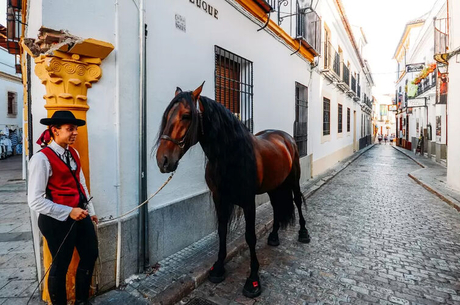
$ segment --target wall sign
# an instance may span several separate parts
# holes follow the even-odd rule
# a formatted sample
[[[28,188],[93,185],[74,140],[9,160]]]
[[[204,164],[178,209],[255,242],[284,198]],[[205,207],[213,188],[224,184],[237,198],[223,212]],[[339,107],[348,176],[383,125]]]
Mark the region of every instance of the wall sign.
[[[407,64],[406,67],[406,71],[409,72],[415,72],[422,71],[424,67],[424,63],[418,63],[416,64]]]
[[[393,104],[394,105],[388,105],[388,111],[397,111],[397,105]]]
[[[426,102],[425,98],[422,98],[418,99],[408,99],[407,102],[407,107],[424,107],[426,106]]]
[[[186,32],[186,22],[185,17],[182,16],[178,14],[175,14],[175,22],[176,28],[184,32]]]
[[[218,19],[218,10],[205,1],[199,0],[189,0],[190,2],[191,3],[196,5],[196,7],[197,7],[215,18]]]

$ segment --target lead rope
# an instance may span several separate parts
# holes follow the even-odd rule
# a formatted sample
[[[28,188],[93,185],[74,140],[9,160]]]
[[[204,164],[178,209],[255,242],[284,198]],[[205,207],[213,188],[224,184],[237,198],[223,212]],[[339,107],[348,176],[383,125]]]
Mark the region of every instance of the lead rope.
[[[146,200],[134,208],[127,212],[115,218],[110,219],[106,221],[102,221],[99,223],[103,223],[116,220],[121,218],[133,212],[148,202],[162,190],[170,181],[174,175],[175,172],[172,172],[168,179],[163,184],[157,191]],[[62,246],[66,240],[72,229],[76,221],[74,221],[71,226],[64,239],[58,249],[55,256],[52,260],[50,265],[29,298],[26,305],[28,305],[36,291],[43,281],[45,277],[50,270],[55,259],[59,253]],[[96,268],[96,287],[90,285],[93,289],[97,288],[99,284],[100,275],[102,267],[102,264],[99,256],[98,255],[99,267],[100,268]],[[96,225],[96,235],[98,242],[98,248],[99,248],[98,225]]]
[[[103,221],[98,222],[100,223],[104,223],[116,220],[124,217],[138,209],[148,202],[162,190],[169,182],[172,178],[175,172],[172,172],[168,179],[165,182],[159,189],[146,200],[134,208],[127,212],[121,215],[114,218],[110,218],[110,219]]]

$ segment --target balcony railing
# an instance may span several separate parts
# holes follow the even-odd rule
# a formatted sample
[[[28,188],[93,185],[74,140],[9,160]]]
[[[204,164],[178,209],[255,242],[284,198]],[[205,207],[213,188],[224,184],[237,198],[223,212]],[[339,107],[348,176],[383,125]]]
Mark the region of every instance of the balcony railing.
[[[436,59],[436,55],[446,54],[448,52],[449,44],[449,32],[448,34],[449,19],[447,18],[443,18],[441,19],[434,19],[434,51],[435,57]]]
[[[324,69],[334,72],[336,77],[340,79],[340,56],[329,41],[324,42]]]
[[[351,78],[351,88],[354,93],[356,93],[357,92],[356,87],[356,79],[353,75]]]
[[[342,72],[343,70],[342,78],[343,82],[345,82],[348,86],[350,83],[350,73],[348,67],[344,64],[346,63],[342,63]]]
[[[435,87],[436,86],[437,74],[437,70],[435,70],[429,74],[426,78],[422,79],[420,83],[418,85],[417,92],[415,96],[416,97],[417,97],[422,94]]]
[[[254,0],[255,3],[267,13],[270,12],[275,11],[278,1],[276,0]]]
[[[316,55],[320,55],[321,51],[321,19],[315,11],[303,12],[303,9],[300,8],[299,4],[297,4],[297,15],[298,13],[297,21],[296,38],[300,38],[304,41],[312,48]]]

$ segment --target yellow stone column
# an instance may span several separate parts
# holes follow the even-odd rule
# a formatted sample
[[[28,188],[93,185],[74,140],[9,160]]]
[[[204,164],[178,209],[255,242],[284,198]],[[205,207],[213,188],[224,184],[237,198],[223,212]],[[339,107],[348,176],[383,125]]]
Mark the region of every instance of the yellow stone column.
[[[77,118],[85,120],[87,124],[78,128],[79,133],[77,140],[73,146],[77,149],[80,155],[82,169],[85,176],[88,188],[90,188],[90,178],[88,148],[88,140],[87,125],[92,123],[87,121],[86,117],[86,113],[89,109],[87,101],[87,90],[102,77],[102,72],[100,65],[102,61],[114,48],[110,43],[99,41],[92,39],[88,39],[76,44],[69,50],[64,47],[49,53],[51,55],[40,55],[35,58],[35,73],[46,87],[45,104],[49,118],[57,110],[71,110]],[[68,300],[75,300],[75,275],[79,259],[76,249],[75,251],[67,275],[67,296]],[[44,270],[46,271],[50,266],[52,259],[45,239],[43,237],[43,256]],[[43,300],[50,302],[47,284],[48,274],[44,281]]]

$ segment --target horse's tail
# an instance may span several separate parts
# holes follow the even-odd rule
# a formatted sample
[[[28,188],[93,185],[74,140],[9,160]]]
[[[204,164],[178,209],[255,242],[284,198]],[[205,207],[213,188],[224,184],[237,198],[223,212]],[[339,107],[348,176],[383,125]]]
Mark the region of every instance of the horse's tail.
[[[295,221],[295,210],[293,202],[293,193],[291,188],[288,183],[284,183],[274,191],[269,192],[271,203],[273,207],[274,213],[274,219],[280,224],[281,228],[285,228],[288,225],[293,225]]]

